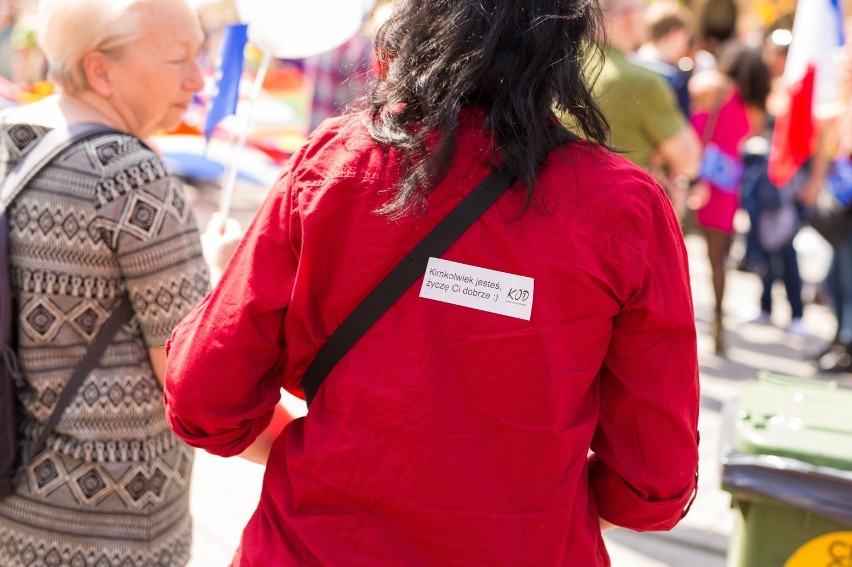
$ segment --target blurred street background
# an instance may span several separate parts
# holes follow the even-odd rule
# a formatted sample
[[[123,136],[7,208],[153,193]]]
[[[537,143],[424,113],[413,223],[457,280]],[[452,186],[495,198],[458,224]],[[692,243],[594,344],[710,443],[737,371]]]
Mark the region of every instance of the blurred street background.
[[[690,512],[672,532],[639,534],[618,529],[605,536],[614,567],[723,567],[737,528],[730,494],[721,488],[723,431],[731,417],[723,411],[754,383],[761,370],[852,388],[852,361],[819,367],[807,357],[828,347],[838,334],[838,323],[824,284],[835,249],[811,227],[802,228],[793,241],[803,285],[804,315],[796,326],[782,282],[774,283],[772,317],[761,317],[762,280],[746,260],[747,239],[751,227],[748,214],[742,209],[735,213],[733,243],[727,263],[727,287],[722,308],[726,343],[724,352],[717,352],[716,311],[706,238],[691,224],[684,233],[689,256],[698,339],[701,391],[699,492]],[[360,31],[332,49],[308,54],[310,46],[321,47],[324,31],[306,28],[300,36],[281,34],[281,44],[265,51],[250,41],[235,52],[243,65],[235,81],[236,109],[210,124],[208,113],[212,100],[228,85],[216,84],[216,67],[222,63],[222,31],[242,19],[238,6],[261,5],[260,1],[195,0],[209,39],[202,55],[208,86],[197,98],[178,130],[157,136],[154,141],[172,171],[183,179],[202,230],[214,212],[223,208],[245,228],[280,171],[317,122],[328,115],[342,112],[353,99],[364,93],[371,68],[370,39],[378,22],[392,8],[393,0],[378,2],[357,0]],[[787,53],[794,40],[793,25],[796,12],[826,0],[695,0],[679,2],[694,15],[688,44],[690,51],[673,63],[687,78],[701,67],[712,67],[715,61],[706,41],[710,36],[737,40],[765,53],[773,75],[773,88],[783,92],[784,62],[768,58]],[[192,496],[195,535],[191,567],[227,566],[237,546],[242,528],[256,507],[263,479],[263,468],[237,458],[223,459],[197,451]],[[52,93],[33,36],[35,0],[0,0],[0,107],[25,104]],[[284,3],[269,2],[268,20],[274,25]],[[784,114],[785,105],[770,102],[768,113]],[[304,412],[304,403],[290,398],[294,410]],[[241,135],[245,144],[234,152]],[[763,133],[768,145],[772,130]]]

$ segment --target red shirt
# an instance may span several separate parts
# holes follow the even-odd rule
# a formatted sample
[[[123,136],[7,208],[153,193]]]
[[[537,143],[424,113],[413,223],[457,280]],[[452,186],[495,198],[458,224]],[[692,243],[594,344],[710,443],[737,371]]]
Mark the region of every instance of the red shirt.
[[[420,281],[407,291],[330,373],[306,416],[289,424],[272,448],[259,507],[245,530],[234,565],[465,566],[609,566],[597,516],[635,530],[669,529],[680,519],[696,485],[698,394],[696,340],[685,249],[677,222],[661,188],[626,160],[587,142],[575,142],[552,152],[540,173],[540,197],[523,213],[524,191],[513,187],[442,256],[447,260],[533,278],[534,294],[530,321],[419,297]],[[190,444],[223,456],[239,454],[266,426],[283,387],[299,395],[301,375],[334,329],[391,268],[487,174],[491,156],[479,113],[463,114],[456,158],[449,174],[433,191],[424,215],[393,221],[374,213],[398,176],[397,154],[380,149],[363,128],[364,115],[327,121],[290,162],[257,215],[216,289],[177,328],[169,345],[166,408],[173,429]]]

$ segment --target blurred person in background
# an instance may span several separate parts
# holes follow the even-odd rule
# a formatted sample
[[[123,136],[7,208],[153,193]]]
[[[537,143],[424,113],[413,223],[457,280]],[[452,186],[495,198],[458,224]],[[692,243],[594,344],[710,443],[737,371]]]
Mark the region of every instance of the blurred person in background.
[[[34,83],[44,80],[47,72],[45,59],[37,43],[36,34],[38,2],[34,0],[23,0],[12,3],[12,12],[14,16],[10,37],[10,41],[12,49],[11,72],[12,81],[20,87],[25,88]]]
[[[687,58],[690,54],[693,37],[693,16],[689,9],[676,0],[660,0],[650,4],[646,12],[646,22],[650,37],[638,50],[635,62],[650,69],[666,79],[675,92],[678,104],[685,117],[690,117],[690,97],[688,87],[688,82],[691,75],[691,69],[684,69],[680,67],[686,63],[692,64],[692,60]]]
[[[611,127],[611,145],[624,153],[629,160],[652,173],[666,190],[678,216],[682,217],[686,209],[687,190],[691,180],[697,178],[701,152],[700,143],[692,127],[678,106],[674,90],[665,80],[655,73],[629,60],[630,55],[647,39],[647,26],[645,18],[646,0],[602,0],[600,4],[605,18],[607,44],[603,66],[598,76],[593,79],[593,89],[599,104]]]
[[[360,32],[342,45],[328,52],[305,59],[303,65],[305,76],[311,81],[312,91],[310,110],[309,132],[313,131],[326,118],[342,114],[353,101],[366,95],[369,78],[373,67],[372,46],[370,39]]]
[[[792,40],[792,17],[783,18],[772,24],[766,34],[763,44],[763,57],[769,67],[772,87],[767,102],[767,108],[770,118],[777,116],[785,109],[787,97],[785,90],[783,76],[789,50]]]
[[[767,31],[762,48],[762,56],[768,71],[770,88],[766,103],[766,118],[764,128],[745,142],[743,150],[746,169],[741,185],[741,205],[749,215],[750,227],[746,237],[746,247],[741,266],[761,276],[763,288],[760,299],[760,314],[750,322],[760,324],[773,324],[773,285],[776,280],[783,281],[792,319],[786,329],[793,335],[802,336],[806,333],[803,324],[804,304],[802,294],[803,282],[799,268],[798,255],[793,241],[800,226],[803,212],[795,202],[809,171],[805,168],[784,186],[778,187],[771,181],[768,171],[769,148],[775,118],[783,103],[783,75],[788,49],[792,35],[788,27],[784,27],[786,20],[780,20]],[[780,244],[770,247],[761,236],[769,227],[761,226],[767,223],[789,224],[775,212],[785,207],[796,211],[796,223],[792,230],[783,227],[783,233],[789,233]]]
[[[0,76],[8,80],[12,80],[12,65],[13,57],[12,34],[14,28],[15,18],[14,6],[11,0],[0,0]]]
[[[725,354],[724,314],[723,310],[728,256],[734,235],[734,217],[739,205],[740,182],[745,169],[742,157],[743,143],[750,137],[763,131],[766,124],[766,102],[770,88],[769,71],[760,51],[733,40],[719,49],[718,69],[698,73],[690,80],[690,91],[692,98],[692,122],[702,141],[703,151],[700,181],[691,197],[697,225],[702,228],[706,243],[714,291],[714,316],[712,331],[716,354]]]
[[[822,119],[817,149],[810,161],[812,182],[803,192],[802,201],[815,209],[819,207],[817,199],[825,199],[835,202],[831,208],[837,210],[828,230],[815,226],[832,246],[832,257],[825,283],[837,322],[835,336],[825,348],[810,356],[821,371],[852,373],[852,204],[849,200],[852,187],[852,44],[848,33],[840,64],[840,111],[830,119]],[[812,225],[816,219],[810,218]]]
[[[802,294],[803,282],[799,268],[798,255],[793,242],[801,224],[803,212],[796,204],[797,193],[803,185],[808,172],[805,166],[786,186],[778,187],[772,182],[768,173],[769,141],[764,135],[748,138],[744,146],[744,160],[746,169],[741,185],[741,205],[749,214],[750,226],[747,238],[746,259],[749,269],[760,275],[763,287],[760,299],[760,314],[749,322],[767,325],[773,324],[773,286],[775,281],[783,281],[790,308],[791,318],[786,330],[794,335],[804,336],[805,331],[803,323],[804,305]],[[783,233],[783,240],[776,236],[771,244],[765,241],[767,232]],[[782,208],[787,208],[795,214],[789,218],[780,214]],[[781,224],[778,228],[763,225],[767,223]]]
[[[11,268],[18,332],[16,352],[23,386],[18,389],[24,454],[29,455],[74,368],[126,293],[134,310],[66,409],[42,452],[32,457],[11,494],[0,502],[0,566],[29,567],[36,565],[150,565],[180,567],[188,563],[191,541],[189,486],[194,452],[171,432],[165,419],[161,388],[165,365],[165,342],[174,327],[210,288],[198,230],[181,182],[168,174],[159,155],[144,143],[149,136],[176,125],[202,80],[196,60],[203,36],[194,13],[184,0],[41,0],[37,37],[49,64],[50,78],[59,88],[58,94],[0,115],[0,176],[5,177],[20,159],[51,130],[91,121],[117,130],[72,145],[45,168],[9,203]]]
[[[582,72],[601,30],[597,2],[556,0],[503,1],[401,0],[376,39],[380,73],[366,110],[325,121],[293,157],[271,191],[215,290],[180,324],[169,344],[166,401],[170,424],[188,443],[222,456],[244,455],[267,465],[261,499],[243,534],[233,565],[611,565],[600,532],[613,524],[636,530],[668,530],[684,516],[696,486],[698,393],[696,339],[686,254],[680,228],[662,189],[649,175],[606,147],[607,126]],[[462,270],[481,268],[532,279],[530,317],[510,317],[479,304],[473,308],[419,296],[420,282],[405,292],[331,371],[304,417],[293,418],[280,403],[281,387],[301,397],[305,370],[344,318],[415,245],[496,167],[517,181],[442,256]],[[552,109],[572,114],[588,142],[563,128]],[[509,280],[487,288],[505,302]]]
[[[786,108],[788,96],[784,84],[783,75],[792,34],[790,27],[792,19],[783,18],[771,25],[767,31],[763,43],[762,54],[770,73],[770,91],[766,101],[767,115],[766,125],[763,132],[757,134],[748,151],[747,169],[751,169],[750,174],[755,180],[766,172],[768,164],[768,151],[776,116]],[[761,274],[765,266],[765,251],[760,248],[756,226],[760,203],[756,194],[750,191],[758,185],[750,183],[743,187],[741,204],[749,215],[751,225],[745,239],[745,249],[737,269]]]
[[[362,28],[357,34],[342,45],[328,52],[304,59],[304,72],[312,84],[311,112],[308,132],[312,131],[326,118],[340,115],[346,112],[353,103],[367,95],[376,62],[373,54],[372,43],[377,29],[389,14],[390,0],[379,0],[370,4]]]
[[[694,52],[695,68],[696,73],[716,69],[718,53],[721,46],[736,38],[739,9],[736,0],[707,0],[698,14],[697,23],[696,51]]]

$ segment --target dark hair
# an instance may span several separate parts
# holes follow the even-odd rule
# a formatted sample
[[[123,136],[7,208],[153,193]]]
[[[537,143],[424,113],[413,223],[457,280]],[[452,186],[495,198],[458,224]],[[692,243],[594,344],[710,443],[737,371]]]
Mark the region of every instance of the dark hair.
[[[372,116],[368,128],[376,142],[402,151],[403,177],[393,189],[395,194],[379,212],[395,217],[422,210],[431,189],[448,171],[456,149],[455,138],[460,110],[469,104],[484,108],[486,127],[494,141],[491,150],[503,171],[526,182],[528,204],[533,198],[536,176],[548,149],[571,138],[571,133],[554,118],[553,109],[570,114],[586,137],[603,144],[609,135],[609,127],[590,90],[582,68],[592,52],[599,53],[603,27],[597,0],[399,0],[389,20],[380,29],[375,40],[380,76],[368,98]]]
[[[708,0],[699,16],[699,34],[709,51],[715,53],[720,46],[731,39],[735,34],[739,11],[736,2],[732,0]]]
[[[729,41],[720,48],[718,64],[719,70],[734,81],[745,104],[765,110],[767,101],[771,88],[771,75],[770,70],[760,50],[748,46],[736,41]]]

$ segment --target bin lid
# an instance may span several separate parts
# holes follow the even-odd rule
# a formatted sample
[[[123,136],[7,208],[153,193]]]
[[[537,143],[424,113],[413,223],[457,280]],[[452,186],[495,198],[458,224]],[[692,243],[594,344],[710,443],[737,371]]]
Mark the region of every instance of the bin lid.
[[[852,469],[852,390],[838,387],[837,383],[798,378],[761,371],[756,382],[744,388],[738,403],[734,430],[736,444],[743,453],[759,455],[774,455],[792,458],[818,466],[826,466],[848,471]]]

